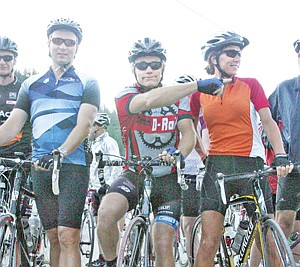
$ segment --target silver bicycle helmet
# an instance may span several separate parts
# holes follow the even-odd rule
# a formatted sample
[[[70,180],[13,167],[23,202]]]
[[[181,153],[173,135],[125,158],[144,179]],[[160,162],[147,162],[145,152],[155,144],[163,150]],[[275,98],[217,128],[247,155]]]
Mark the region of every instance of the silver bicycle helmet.
[[[196,81],[196,78],[195,77],[190,75],[185,74],[183,75],[178,77],[175,81],[177,83],[187,83]]]
[[[129,56],[128,59],[130,63],[134,62],[137,58],[145,56],[156,56],[160,58],[165,61],[166,61],[166,49],[162,47],[162,45],[160,42],[150,38],[144,38],[143,40],[139,40],[133,44],[133,45],[129,52]]]
[[[300,49],[300,39],[296,40],[293,44],[294,48],[296,53],[299,53]]]
[[[96,117],[94,121],[94,123],[95,123],[102,127],[108,127],[110,124],[110,119],[107,113],[97,113]]]
[[[2,37],[1,35],[0,40],[0,50],[3,50],[12,52],[15,55],[13,56],[18,56],[18,48],[16,43],[7,37]]]
[[[82,30],[80,24],[68,18],[58,18],[60,19],[55,19],[51,21],[47,28],[47,36],[49,39],[49,35],[53,33],[55,30],[62,29],[66,29],[71,31],[75,34],[78,39],[78,44],[80,44],[82,39]]]
[[[213,51],[218,51],[220,50],[224,47],[230,45],[236,45],[240,47],[242,49],[246,47],[249,43],[248,39],[239,35],[234,32],[229,31],[225,31],[217,34],[207,41],[205,45],[201,47],[202,53],[205,61],[208,61],[209,54]]]

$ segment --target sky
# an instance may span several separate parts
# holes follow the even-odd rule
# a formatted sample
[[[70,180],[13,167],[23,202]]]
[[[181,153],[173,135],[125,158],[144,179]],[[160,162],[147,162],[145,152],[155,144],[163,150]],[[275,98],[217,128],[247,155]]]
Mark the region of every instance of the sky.
[[[204,70],[206,65],[203,60],[200,48],[212,35],[221,30],[232,30],[249,39],[250,45],[244,49],[240,68],[237,77],[255,77],[262,85],[268,97],[281,81],[297,76],[299,72],[297,57],[292,45],[300,36],[299,22],[300,14],[300,0],[273,1],[261,0],[162,0],[87,0],[83,1],[67,0],[53,0],[49,1],[35,0],[15,0],[2,10],[0,17],[0,35],[5,35],[17,42],[19,49],[19,55],[16,68],[22,72],[25,69],[34,69],[39,72],[44,72],[49,68],[51,61],[48,54],[46,30],[49,23],[52,19],[63,17],[75,20],[81,24],[83,31],[83,39],[73,64],[76,68],[95,77],[99,82],[101,94],[101,106],[114,110],[114,97],[118,91],[134,82],[134,78],[127,58],[129,49],[136,40],[148,37],[158,40],[163,44],[167,51],[167,63],[164,78],[164,84],[172,84],[175,78],[183,74],[189,74],[199,78],[207,77]]]

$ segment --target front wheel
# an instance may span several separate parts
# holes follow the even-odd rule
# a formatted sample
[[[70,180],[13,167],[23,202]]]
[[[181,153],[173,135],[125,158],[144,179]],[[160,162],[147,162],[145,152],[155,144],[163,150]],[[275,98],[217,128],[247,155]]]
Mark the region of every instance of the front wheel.
[[[147,235],[148,228],[145,221],[142,217],[134,217],[129,223],[125,230],[124,234],[121,240],[120,245],[119,253],[117,263],[117,267],[140,267],[145,266],[152,267],[152,258],[148,256],[151,253],[150,248],[150,240],[146,240],[151,238]]]
[[[6,214],[0,216],[0,261],[1,265],[0,266],[15,267],[19,266],[21,262],[21,255],[19,247],[16,236],[16,230],[13,225],[13,219],[10,215]]]
[[[271,219],[267,219],[263,225],[263,254],[263,266],[269,266],[272,262],[274,266],[295,267],[296,265],[292,253],[287,240],[283,232],[278,223]]]

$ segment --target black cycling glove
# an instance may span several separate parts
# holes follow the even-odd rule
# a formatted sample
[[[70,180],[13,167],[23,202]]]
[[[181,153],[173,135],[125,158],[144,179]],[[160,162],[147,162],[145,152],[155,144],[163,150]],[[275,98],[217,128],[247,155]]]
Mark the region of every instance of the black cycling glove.
[[[53,157],[52,153],[49,153],[49,154],[42,156],[37,160],[38,164],[37,165],[48,170],[52,169],[53,167]]]
[[[174,147],[169,147],[165,148],[165,150],[166,151],[170,154],[174,156],[174,154],[176,151],[180,152],[180,164],[181,168],[184,168],[185,166],[185,158],[183,154],[182,154],[178,148]]]
[[[198,91],[207,94],[214,95],[214,93],[215,91],[223,86],[223,82],[222,79],[214,78],[210,78],[212,79],[199,80],[197,81]]]
[[[290,161],[288,160],[288,156],[285,154],[276,154],[272,162],[271,167],[283,166],[290,165]]]

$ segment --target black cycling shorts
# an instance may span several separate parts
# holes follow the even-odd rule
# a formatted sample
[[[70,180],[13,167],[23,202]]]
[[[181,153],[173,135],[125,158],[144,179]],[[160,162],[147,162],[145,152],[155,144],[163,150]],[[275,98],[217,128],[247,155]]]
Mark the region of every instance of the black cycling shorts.
[[[35,194],[38,211],[43,225],[44,229],[47,230],[61,226],[80,229],[82,215],[88,187],[89,177],[88,167],[80,165],[68,164],[62,164],[59,176],[59,188],[60,192],[58,195],[54,195],[52,191],[52,171],[37,171],[32,169],[33,186]]]
[[[200,203],[200,191],[196,191],[196,175],[188,175],[188,174],[184,176],[187,180],[188,189],[186,190],[182,190],[182,215],[185,216],[192,217],[196,217],[199,215]]]
[[[177,174],[172,174],[160,177],[153,178],[152,187],[151,203],[154,214],[157,215],[158,209],[163,209],[162,206],[169,206],[170,212],[169,216],[174,218],[178,220],[180,219],[180,208],[181,190],[180,186],[177,182]],[[129,203],[129,211],[135,208],[137,204],[139,199],[140,193],[142,193],[143,187],[144,175],[135,173],[130,171],[124,171],[115,181],[111,186],[107,193],[113,192],[117,192],[125,196]]]
[[[236,156],[209,156],[206,162],[207,170],[204,177],[201,192],[201,211],[214,210],[219,212],[225,215],[226,210],[227,206],[224,205],[221,199],[220,194],[217,190],[215,183],[217,179],[216,174],[220,172],[224,174],[229,174],[249,172],[257,170],[263,170],[264,166],[263,159],[258,157],[256,158]],[[244,179],[239,181],[239,180],[230,182],[225,185],[225,189],[227,197],[227,203],[229,202],[229,198],[235,194],[242,195],[252,195],[252,185],[248,180]],[[266,204],[267,210],[269,214],[273,214],[274,210],[272,201],[272,197],[269,183],[267,179],[263,179],[260,184],[263,192]]]

